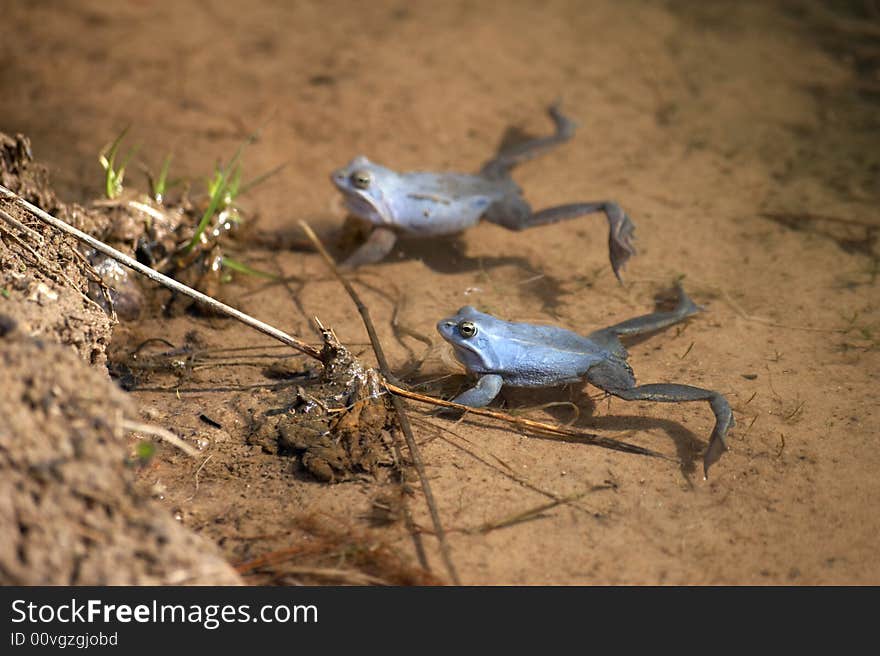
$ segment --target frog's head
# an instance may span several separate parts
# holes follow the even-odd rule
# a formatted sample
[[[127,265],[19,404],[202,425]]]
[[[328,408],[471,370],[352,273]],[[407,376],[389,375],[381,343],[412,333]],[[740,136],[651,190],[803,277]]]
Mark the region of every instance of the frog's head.
[[[397,176],[393,171],[372,162],[363,156],[357,156],[348,165],[331,173],[331,181],[343,194],[348,210],[358,217],[377,225],[386,224],[393,224],[393,214],[390,202],[394,187],[394,182]]]
[[[437,329],[441,336],[453,346],[455,356],[470,372],[477,373],[493,372],[498,369],[500,361],[496,352],[496,347],[503,338],[495,328],[499,321],[490,315],[480,312],[471,306],[466,306],[459,309],[456,315],[443,319],[437,323]]]

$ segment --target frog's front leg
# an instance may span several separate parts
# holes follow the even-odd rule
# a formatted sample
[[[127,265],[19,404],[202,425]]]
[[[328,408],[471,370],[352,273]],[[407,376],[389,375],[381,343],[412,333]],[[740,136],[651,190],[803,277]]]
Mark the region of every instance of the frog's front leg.
[[[340,268],[349,269],[357,268],[362,265],[371,264],[381,261],[393,248],[397,238],[396,232],[388,228],[377,226],[372,231],[365,242],[351,255],[340,264]]]
[[[453,402],[472,407],[483,407],[489,404],[499,393],[503,385],[503,379],[500,375],[494,374],[488,374],[480,377],[474,387],[464,392],[452,400]]]
[[[620,271],[626,264],[630,257],[637,254],[633,244],[635,225],[617,203],[610,201],[589,202],[568,204],[549,208],[533,213],[527,203],[518,198],[500,202],[491,207],[485,216],[486,220],[512,230],[522,230],[533,227],[576,218],[590,213],[604,212],[609,224],[609,253],[611,265],[616,277],[621,280]]]

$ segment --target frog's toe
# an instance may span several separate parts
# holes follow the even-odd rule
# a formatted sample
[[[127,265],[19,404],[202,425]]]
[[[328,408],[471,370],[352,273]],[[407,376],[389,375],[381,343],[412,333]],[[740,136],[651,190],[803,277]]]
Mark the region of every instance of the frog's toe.
[[[615,204],[609,204],[608,215],[610,225],[609,238],[609,252],[611,264],[616,277],[621,280],[620,272],[624,269],[630,258],[637,253],[633,243],[635,239],[635,225],[628,216]]]
[[[734,427],[736,422],[729,404],[724,396],[718,394],[709,401],[716,418],[716,424],[714,428],[707,448],[704,454],[704,478],[708,480],[708,471],[711,465],[717,462],[728,449],[727,440],[727,433]]]

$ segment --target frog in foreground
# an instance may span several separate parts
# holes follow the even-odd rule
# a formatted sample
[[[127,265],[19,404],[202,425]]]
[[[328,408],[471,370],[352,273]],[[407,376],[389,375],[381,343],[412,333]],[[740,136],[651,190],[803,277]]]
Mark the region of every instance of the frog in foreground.
[[[476,385],[455,398],[454,402],[473,407],[486,406],[497,396],[504,384],[516,387],[541,387],[562,385],[586,381],[610,394],[625,400],[640,400],[664,402],[708,401],[715,415],[716,421],[704,459],[704,476],[726,449],[726,434],[736,424],[729,404],[724,396],[717,392],[687,385],[670,383],[637,385],[633,372],[627,361],[628,354],[620,340],[620,336],[634,336],[659,330],[679,322],[699,312],[698,308],[679,286],[679,301],[674,311],[643,315],[594,332],[585,337],[559,327],[509,322],[481,312],[470,306],[462,307],[456,315],[439,321],[437,328],[442,337],[452,345],[456,357],[477,380]]]
[[[333,172],[330,179],[342,193],[350,213],[374,226],[365,243],[342,263],[342,267],[351,268],[380,261],[391,251],[399,233],[414,237],[426,237],[458,233],[478,223],[481,218],[512,230],[519,230],[569,219],[601,211],[605,213],[609,224],[609,248],[611,265],[619,281],[620,271],[635,251],[632,244],[634,225],[620,207],[612,201],[585,202],[562,205],[533,212],[509,173],[515,166],[571,138],[576,125],[553,106],[547,110],[556,127],[555,135],[533,139],[503,150],[485,164],[478,174],[417,172],[399,173],[374,163],[362,156],[356,157],[345,167]]]

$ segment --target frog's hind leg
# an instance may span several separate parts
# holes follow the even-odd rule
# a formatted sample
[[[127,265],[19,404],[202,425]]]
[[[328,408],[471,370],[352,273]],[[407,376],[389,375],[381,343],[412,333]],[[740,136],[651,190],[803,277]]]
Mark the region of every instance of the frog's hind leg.
[[[346,259],[339,266],[344,269],[352,269],[364,265],[378,262],[391,252],[397,239],[396,234],[393,230],[382,227],[377,227],[372,230],[365,242]]]
[[[681,285],[678,285],[679,300],[676,308],[668,312],[656,312],[631,319],[594,332],[587,337],[611,352],[611,358],[591,367],[586,374],[587,381],[606,392],[625,400],[644,400],[660,402],[677,402],[708,401],[716,418],[716,423],[707,449],[704,455],[704,475],[707,475],[709,467],[717,461],[726,449],[726,434],[735,423],[728,401],[718,392],[682,384],[651,384],[636,386],[632,371],[626,361],[626,351],[619,340],[620,336],[633,336],[656,331],[679,322],[701,310],[687,295]]]
[[[616,277],[620,280],[620,271],[636,252],[632,243],[635,227],[631,220],[615,202],[607,201],[568,204],[533,212],[526,202],[518,194],[509,196],[491,206],[484,216],[489,221],[513,230],[520,230],[570,219],[597,212],[604,212],[609,223],[609,252],[611,264]],[[556,127],[555,135],[533,139],[504,150],[484,165],[480,172],[483,177],[493,180],[509,179],[510,170],[517,165],[541,154],[547,150],[570,139],[575,132],[576,124],[561,113],[557,105],[553,105],[547,110]]]
[[[715,416],[716,422],[703,458],[704,476],[708,477],[708,468],[717,461],[727,449],[726,436],[729,430],[736,424],[729,404],[726,398],[718,392],[682,384],[648,384],[626,389],[606,389],[607,392],[625,400],[642,400],[660,402],[679,402],[708,401]],[[598,381],[587,378],[595,385],[602,388]]]
[[[640,316],[596,331],[587,337],[603,344],[607,339],[623,336],[633,336],[653,332],[675,324],[699,312],[701,308],[693,302],[683,289],[682,285],[678,284],[676,288],[678,293],[678,302],[676,308],[671,311],[663,312],[656,312]]]
[[[556,133],[550,136],[532,139],[500,151],[495,157],[484,164],[480,172],[482,176],[492,179],[500,179],[508,176],[511,169],[520,164],[541,154],[547,150],[568,140],[575,134],[576,124],[560,112],[558,104],[555,104],[548,109],[548,114],[554,122],[556,129]]]
[[[609,255],[612,268],[617,279],[621,280],[620,270],[625,266],[630,257],[637,254],[633,244],[635,226],[627,215],[615,202],[607,201],[568,204],[549,208],[533,213],[525,202],[518,199],[520,203],[501,202],[491,207],[485,215],[486,220],[512,230],[520,230],[576,218],[585,215],[598,212],[604,212],[609,224]]]

